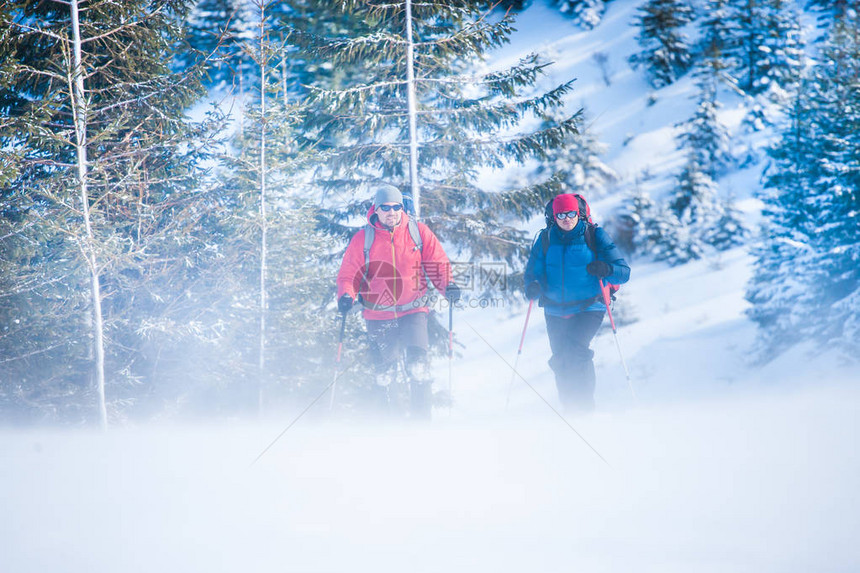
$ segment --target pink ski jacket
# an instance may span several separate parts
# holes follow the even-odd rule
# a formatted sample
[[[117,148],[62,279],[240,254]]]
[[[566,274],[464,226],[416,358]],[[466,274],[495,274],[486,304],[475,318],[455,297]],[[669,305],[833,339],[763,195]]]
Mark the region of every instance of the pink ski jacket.
[[[404,212],[400,223],[391,231],[379,223],[373,206],[368,213],[368,224],[373,226],[373,240],[366,257],[365,252],[366,228],[360,230],[352,238],[347,248],[337,278],[338,298],[347,293],[355,300],[359,295],[364,306],[363,317],[367,320],[388,320],[416,312],[428,312],[428,305],[433,304],[428,295],[428,278],[439,292],[443,293],[452,279],[450,262],[435,234],[423,223],[418,222],[417,226],[422,244],[420,250],[408,229],[409,215]]]

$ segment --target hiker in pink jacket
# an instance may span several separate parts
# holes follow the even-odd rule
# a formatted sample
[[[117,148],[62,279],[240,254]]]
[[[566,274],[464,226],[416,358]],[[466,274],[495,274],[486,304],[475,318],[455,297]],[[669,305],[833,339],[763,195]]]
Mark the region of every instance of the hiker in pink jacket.
[[[380,393],[385,393],[389,376],[402,352],[405,352],[406,371],[410,382],[410,411],[414,418],[429,418],[431,409],[431,380],[420,372],[426,364],[428,344],[428,319],[431,284],[453,304],[460,296],[459,288],[452,281],[450,263],[437,237],[427,226],[412,219],[403,209],[403,198],[399,190],[391,185],[381,184],[375,188],[374,202],[368,214],[368,224],[353,237],[346,250],[337,278],[339,311],[346,314],[357,300],[362,304],[373,363],[380,375],[377,379]]]

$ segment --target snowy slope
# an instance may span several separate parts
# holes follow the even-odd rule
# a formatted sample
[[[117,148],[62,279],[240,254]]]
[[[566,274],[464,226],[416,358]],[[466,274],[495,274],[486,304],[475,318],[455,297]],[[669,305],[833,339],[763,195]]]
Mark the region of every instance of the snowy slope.
[[[860,552],[854,539],[860,527],[860,455],[860,372],[822,353],[801,348],[762,368],[751,363],[756,330],[743,314],[751,260],[741,248],[719,257],[676,268],[633,260],[633,276],[620,295],[638,321],[619,328],[619,338],[638,399],[631,396],[611,333],[604,330],[595,341],[598,413],[562,421],[547,360],[549,352],[542,315],[533,311],[518,369],[528,383],[515,379],[508,408],[506,402],[526,305],[457,311],[455,325],[460,353],[453,366],[454,407],[436,411],[432,426],[303,418],[276,440],[306,405],[279,413],[267,422],[114,429],[110,432],[0,431],[0,571],[5,573],[268,572],[587,572],[688,573],[846,572],[860,570]],[[685,83],[661,93],[653,106],[647,106],[648,88],[626,64],[635,33],[628,25],[637,2],[614,0],[604,23],[593,32],[582,32],[538,0],[521,17],[514,43],[497,56],[502,60],[532,49],[554,50],[563,65],[554,79],[580,78],[571,106],[586,105],[603,140],[610,144],[609,160],[628,186],[649,169],[656,175],[646,184],[660,186],[677,163],[670,127],[691,109]],[[591,53],[607,51],[614,75],[606,88]],[[723,184],[744,188],[757,184],[756,176],[742,172]],[[436,363],[438,387],[447,386],[447,362]],[[611,201],[596,203],[596,211],[611,209]],[[744,203],[754,218],[756,202]]]
[[[666,193],[682,167],[683,155],[676,147],[676,124],[689,118],[695,110],[695,87],[690,76],[660,90],[653,90],[644,78],[644,72],[631,69],[628,58],[640,49],[636,41],[637,8],[643,2],[629,0],[610,3],[603,21],[594,31],[584,31],[577,28],[547,0],[538,0],[517,19],[518,32],[493,60],[494,65],[510,65],[526,53],[539,52],[555,64],[547,72],[545,86],[550,87],[575,78],[574,91],[568,98],[568,111],[585,110],[585,128],[594,133],[609,147],[605,160],[619,174],[619,181],[606,193],[615,197],[603,204],[591,197],[596,215],[607,214],[623,195],[634,190],[646,191],[657,198]],[[731,93],[720,93],[723,107],[718,118],[733,134],[733,153],[742,158],[750,147],[758,149],[768,133],[746,134],[740,124],[745,114],[742,100]],[[719,183],[726,197],[730,194],[741,201],[740,207],[755,220],[756,210],[760,207],[757,201],[746,201],[760,185],[758,179],[762,165],[754,165],[749,169],[732,174]],[[604,58],[605,64],[598,63],[598,54]]]

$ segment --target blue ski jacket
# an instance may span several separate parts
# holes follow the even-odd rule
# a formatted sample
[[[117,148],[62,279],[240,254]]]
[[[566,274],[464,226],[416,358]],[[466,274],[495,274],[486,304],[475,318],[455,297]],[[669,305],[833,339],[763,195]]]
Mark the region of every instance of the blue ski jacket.
[[[594,229],[595,253],[588,246],[585,240],[586,222],[580,220],[571,231],[565,233],[555,225],[548,229],[549,239],[546,254],[539,234],[532,247],[524,275],[525,286],[537,280],[541,286],[540,306],[544,307],[547,314],[563,317],[586,311],[604,311],[605,307],[601,295],[598,278],[585,272],[587,264],[598,259],[610,264],[613,271],[603,282],[619,285],[629,281],[630,268],[606,232],[600,226]]]

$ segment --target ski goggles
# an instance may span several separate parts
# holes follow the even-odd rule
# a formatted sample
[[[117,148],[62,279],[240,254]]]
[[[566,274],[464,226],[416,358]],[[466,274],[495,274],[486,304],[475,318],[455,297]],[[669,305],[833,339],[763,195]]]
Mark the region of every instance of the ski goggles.
[[[402,204],[388,205],[382,204],[384,205],[380,205],[376,208],[384,212],[388,212],[392,210],[397,211],[399,211],[403,208]]]
[[[570,211],[568,212],[562,212],[558,213],[555,215],[556,219],[560,220],[569,219],[573,219],[577,217],[578,215],[578,211]]]

